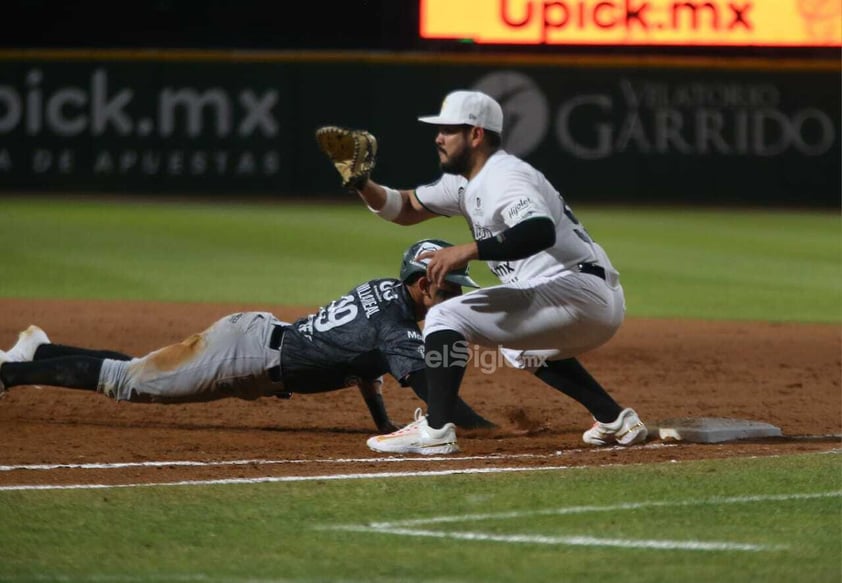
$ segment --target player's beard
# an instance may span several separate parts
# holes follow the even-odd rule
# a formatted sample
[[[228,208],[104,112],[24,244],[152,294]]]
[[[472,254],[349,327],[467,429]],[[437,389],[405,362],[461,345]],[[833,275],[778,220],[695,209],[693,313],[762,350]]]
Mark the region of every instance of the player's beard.
[[[464,175],[467,171],[469,167],[469,149],[463,146],[462,149],[445,158],[444,160],[440,160],[440,166],[443,172],[458,175]]]

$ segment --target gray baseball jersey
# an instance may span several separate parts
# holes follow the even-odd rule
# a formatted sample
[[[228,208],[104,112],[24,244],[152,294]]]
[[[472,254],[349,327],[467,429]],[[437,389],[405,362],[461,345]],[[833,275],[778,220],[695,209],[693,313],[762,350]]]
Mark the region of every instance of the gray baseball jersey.
[[[281,321],[269,312],[243,312],[223,317],[204,331],[181,342],[128,361],[104,360],[98,390],[116,399],[145,402],[191,402],[229,397],[249,399],[287,392],[311,393],[329,391],[353,385],[359,379],[372,380],[388,372],[404,385],[408,375],[424,368],[423,338],[415,319],[412,303],[405,286],[397,279],[376,279],[361,284],[318,311],[291,324]],[[279,325],[283,331],[278,348],[270,347],[276,329]]]
[[[363,283],[313,314],[294,323],[284,336],[281,363],[285,388],[293,392],[319,392],[348,386],[358,379],[373,379],[387,372],[404,384],[408,375],[424,368],[422,334],[416,322],[413,307],[405,286],[397,279],[378,279]]]

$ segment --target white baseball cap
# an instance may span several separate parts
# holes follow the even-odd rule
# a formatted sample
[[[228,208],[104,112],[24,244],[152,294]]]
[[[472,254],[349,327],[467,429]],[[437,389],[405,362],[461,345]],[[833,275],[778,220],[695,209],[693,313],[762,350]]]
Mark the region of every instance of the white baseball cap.
[[[460,125],[464,124],[481,127],[494,132],[501,133],[503,128],[503,112],[499,103],[485,93],[474,91],[457,90],[448,94],[443,101],[439,115],[425,116],[417,118],[421,122],[438,125]]]

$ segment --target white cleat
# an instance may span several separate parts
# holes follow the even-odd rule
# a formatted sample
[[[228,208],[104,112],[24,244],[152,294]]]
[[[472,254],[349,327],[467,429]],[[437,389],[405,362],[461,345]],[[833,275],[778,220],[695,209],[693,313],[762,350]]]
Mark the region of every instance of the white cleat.
[[[39,327],[35,325],[30,325],[27,329],[20,333],[17,343],[11,349],[5,353],[5,361],[10,362],[31,362],[38,347],[43,344],[50,343],[49,339],[45,332]]]
[[[367,440],[368,447],[374,451],[385,453],[409,453],[425,455],[432,455],[458,453],[460,450],[456,441],[455,424],[447,423],[440,429],[431,428],[427,423],[427,419],[419,407],[415,412],[415,421],[390,434],[374,436]]]
[[[611,423],[604,423],[596,421],[590,429],[584,432],[583,437],[584,442],[593,445],[602,446],[616,443],[620,445],[632,445],[645,442],[648,435],[648,430],[634,410],[628,408],[623,410],[615,421]]]

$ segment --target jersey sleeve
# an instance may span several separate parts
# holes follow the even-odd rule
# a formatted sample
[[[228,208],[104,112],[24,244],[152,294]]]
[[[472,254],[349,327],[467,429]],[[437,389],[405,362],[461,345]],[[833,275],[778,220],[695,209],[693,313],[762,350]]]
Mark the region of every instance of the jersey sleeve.
[[[432,213],[449,217],[462,214],[462,208],[461,201],[464,188],[460,189],[460,178],[454,175],[444,174],[438,181],[417,187],[415,191],[416,198],[421,205]]]
[[[425,368],[423,335],[415,323],[391,322],[381,328],[380,340],[383,347],[382,352],[388,366],[390,374],[403,386],[408,386],[408,376],[412,373]]]
[[[500,177],[500,182],[502,186],[499,190],[500,194],[495,201],[496,211],[500,213],[500,217],[507,226],[511,227],[527,219],[542,217],[553,219],[553,214],[544,195],[534,186],[534,177],[530,177],[526,171],[520,169],[508,173]]]

